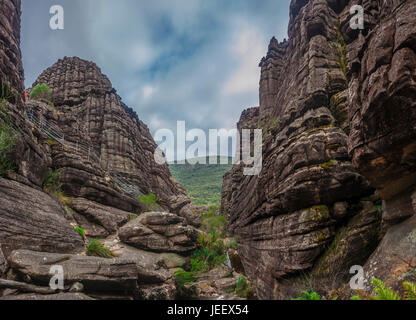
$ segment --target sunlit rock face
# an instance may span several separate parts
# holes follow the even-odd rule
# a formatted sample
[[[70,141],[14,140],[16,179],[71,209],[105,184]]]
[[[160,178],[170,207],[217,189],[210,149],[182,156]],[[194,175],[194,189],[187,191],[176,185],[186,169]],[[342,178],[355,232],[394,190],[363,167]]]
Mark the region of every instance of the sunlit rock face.
[[[384,220],[393,224],[415,214],[412,200],[415,171],[415,45],[416,41],[414,15],[416,8],[414,1],[364,1],[366,29],[361,32],[350,28],[350,7],[358,1],[303,1],[292,1],[290,9],[289,39],[282,42],[272,39],[266,56],[261,60],[260,106],[243,112],[237,129],[263,128],[263,169],[258,177],[244,177],[241,166],[236,166],[224,178],[222,207],[228,214],[230,231],[239,236],[239,251],[248,275],[256,282],[259,298],[284,298],[294,293],[291,287],[301,274],[312,272],[314,276],[326,277],[331,273],[339,275],[335,282],[342,283],[348,276],[348,269],[354,264],[364,264],[379,242],[381,215],[374,205],[380,197],[384,202]],[[350,239],[358,236],[359,240],[350,243]],[[332,264],[321,269],[325,261]],[[331,253],[328,247],[336,247]]]

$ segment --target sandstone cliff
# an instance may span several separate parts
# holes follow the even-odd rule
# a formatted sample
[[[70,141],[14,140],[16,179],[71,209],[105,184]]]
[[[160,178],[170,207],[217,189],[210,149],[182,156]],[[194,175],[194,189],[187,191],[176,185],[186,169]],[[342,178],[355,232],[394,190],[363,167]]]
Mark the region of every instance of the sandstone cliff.
[[[271,40],[266,57],[261,60],[260,106],[243,112],[237,129],[263,128],[263,168],[259,177],[243,177],[241,166],[236,166],[224,178],[222,206],[227,211],[230,231],[239,236],[239,251],[247,273],[256,284],[260,299],[283,298],[299,294],[304,277],[316,283],[316,289],[330,290],[349,282],[349,268],[354,265],[364,265],[385,233],[398,232],[387,227],[401,221],[403,231],[412,220],[402,222],[414,214],[415,128],[415,23],[413,18],[416,8],[415,1],[365,1],[293,0],[290,7],[289,40],[279,43],[275,38]],[[384,259],[382,271],[374,267],[387,253],[386,246],[399,247],[399,243],[386,236],[376,254],[370,258],[365,269],[369,277],[374,275],[393,284],[410,270],[415,256],[415,243],[406,234],[395,259]],[[354,4],[362,4],[365,10],[365,30],[350,30],[350,7]],[[383,200],[383,227],[379,206],[379,199]]]
[[[174,299],[177,293],[173,270],[186,264],[190,253],[195,249],[198,232],[190,224],[198,226],[200,221],[186,192],[171,176],[167,165],[156,165],[153,156],[156,146],[147,127],[132,110],[123,103],[108,79],[94,63],[75,58],[64,58],[43,73],[35,83],[47,83],[53,91],[50,99],[36,99],[23,102],[23,72],[20,49],[20,0],[2,0],[0,6],[0,77],[2,84],[7,85],[8,93],[1,97],[0,123],[1,137],[11,145],[0,154],[10,165],[0,177],[0,299],[114,299]],[[114,259],[85,256],[88,241],[97,237],[118,257]],[[65,271],[66,286],[58,292],[47,287],[50,277],[50,265],[60,264]],[[55,191],[47,188],[48,177],[57,172],[59,177]],[[138,198],[151,193],[156,196],[158,202],[149,206]],[[81,227],[85,235],[79,232]]]

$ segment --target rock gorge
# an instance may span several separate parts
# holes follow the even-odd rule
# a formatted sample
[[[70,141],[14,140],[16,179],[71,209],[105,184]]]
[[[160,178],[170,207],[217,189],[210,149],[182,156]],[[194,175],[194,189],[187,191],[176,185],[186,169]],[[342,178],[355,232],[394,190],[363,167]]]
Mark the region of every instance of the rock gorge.
[[[372,1],[292,0],[290,7],[289,39],[282,42],[272,39],[266,56],[261,60],[260,106],[243,111],[237,130],[263,128],[263,167],[259,177],[245,177],[242,173],[242,164],[236,166],[225,176],[222,197],[222,209],[227,212],[230,232],[238,236],[239,242],[238,250],[247,273],[256,286],[259,299],[283,299],[296,296],[301,290],[309,287],[326,292],[348,285],[352,265],[364,266],[368,290],[372,277],[378,277],[394,288],[400,288],[400,281],[414,279],[416,251],[415,232],[415,143],[416,115],[415,111],[416,27],[416,3],[412,1]],[[350,9],[353,4],[363,5],[365,12],[365,30],[350,29]]]
[[[314,289],[325,292],[336,291],[338,296],[347,298],[351,265],[364,266],[368,285],[372,277],[377,277],[396,289],[402,280],[415,280],[416,250],[416,110],[416,2],[409,0],[292,0],[290,6],[289,39],[282,42],[272,39],[267,54],[260,62],[260,106],[244,110],[237,126],[238,130],[263,128],[263,166],[259,176],[243,176],[243,164],[236,165],[224,178],[221,211],[226,212],[229,231],[238,238],[238,250],[245,272],[252,282],[260,299],[291,299],[313,284]],[[8,154],[15,167],[0,179],[0,300],[174,299],[179,297],[174,271],[189,264],[190,255],[196,246],[201,224],[200,209],[193,205],[184,188],[173,179],[167,165],[158,165],[154,160],[155,143],[147,127],[133,110],[124,104],[109,80],[95,63],[75,57],[64,57],[42,73],[33,85],[46,83],[52,90],[51,99],[24,99],[24,75],[20,49],[21,0],[0,0],[0,79],[2,88],[7,87],[7,97],[2,96],[0,125],[9,124],[14,133],[14,149]],[[235,285],[238,275],[213,270],[201,285],[212,299],[214,287],[223,293]],[[85,255],[86,238],[99,238],[117,256],[109,259]],[[61,264],[65,271],[65,289],[58,292],[49,288],[50,266]],[[350,7],[356,3],[365,8],[365,30],[350,29]],[[49,173],[60,171],[61,194],[48,193],[44,186]],[[138,197],[153,194],[158,199],[155,206],[141,202]],[[80,234],[74,227],[81,227],[86,235]]]
[[[8,155],[15,166],[0,181],[0,295],[5,299],[119,299],[174,299],[178,294],[173,271],[189,262],[189,256],[195,248],[200,224],[198,209],[193,205],[184,188],[172,178],[168,166],[155,164],[154,153],[157,147],[147,127],[132,110],[123,103],[108,79],[94,63],[77,58],[64,58],[42,73],[34,85],[44,82],[52,89],[51,98],[24,101],[23,71],[20,48],[21,0],[2,0],[0,6],[0,42],[1,46],[0,75],[2,89],[7,87],[7,94],[2,93],[0,125],[9,126],[13,132],[14,148]],[[118,258],[107,259],[85,255],[85,237],[101,239]],[[59,293],[49,290],[50,267],[54,262],[64,264],[66,287]],[[58,194],[45,192],[45,182],[52,171],[60,174],[60,189]],[[149,207],[138,198],[154,193],[158,205]],[[75,226],[85,231],[85,236],[76,231]]]

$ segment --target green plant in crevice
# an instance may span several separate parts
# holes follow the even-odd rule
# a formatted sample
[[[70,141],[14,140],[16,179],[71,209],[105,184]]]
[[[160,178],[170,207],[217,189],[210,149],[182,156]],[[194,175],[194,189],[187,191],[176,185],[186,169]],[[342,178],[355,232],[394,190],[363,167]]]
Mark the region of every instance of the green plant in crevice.
[[[0,178],[9,172],[16,170],[16,166],[11,158],[16,146],[15,135],[14,131],[6,124],[3,122],[0,126]]]
[[[338,19],[335,30],[336,32],[337,40],[331,42],[332,46],[335,48],[338,59],[339,66],[344,75],[347,80],[348,78],[349,69],[348,67],[347,50],[347,46],[344,38],[341,31],[341,24],[339,19]]]
[[[302,291],[301,296],[293,300],[322,300],[321,296],[316,292],[312,290],[304,290],[306,291]]]
[[[236,284],[235,293],[241,298],[246,298],[250,295],[252,291],[252,287],[249,283],[246,277],[242,276],[240,276],[240,277]]]
[[[12,159],[12,155],[15,150],[16,146],[16,133],[12,125],[12,120],[9,113],[0,106],[0,178],[6,174],[11,171],[15,171],[17,167]]]
[[[30,97],[32,99],[44,99],[50,101],[51,97],[52,91],[49,86],[44,83],[39,83],[41,84],[38,84],[32,89]]]
[[[153,193],[149,193],[148,195],[142,195],[138,197],[139,201],[149,209],[151,210],[159,206],[158,199]]]
[[[53,171],[54,170],[49,170],[46,178],[43,184],[43,188],[47,193],[56,194],[60,193],[61,191],[61,173],[59,170]]]
[[[84,229],[82,227],[74,226],[74,228],[83,239],[85,239],[86,233]]]
[[[88,244],[87,247],[86,254],[89,256],[95,256],[105,258],[111,258],[115,257],[114,253],[108,248],[98,239],[91,239]]]

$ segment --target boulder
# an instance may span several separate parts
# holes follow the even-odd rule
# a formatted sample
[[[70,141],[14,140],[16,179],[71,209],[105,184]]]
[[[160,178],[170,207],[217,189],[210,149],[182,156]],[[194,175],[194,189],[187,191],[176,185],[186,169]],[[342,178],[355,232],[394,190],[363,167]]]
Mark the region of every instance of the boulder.
[[[77,255],[48,253],[23,250],[12,251],[12,253],[9,258],[10,265],[17,273],[29,278],[36,283],[49,285],[50,280],[52,276],[50,272],[51,266],[58,265],[63,267],[64,273],[64,281],[65,285],[69,285],[79,282],[84,286],[86,292],[130,292],[136,289],[137,283],[137,268],[135,263],[129,260],[123,259],[108,259]]]
[[[70,200],[68,204],[75,212],[82,216],[91,223],[103,228],[107,231],[108,235],[117,232],[118,228],[127,222],[132,215],[131,213],[120,210],[112,207],[104,206],[100,204],[81,198],[76,198]],[[77,222],[83,227],[82,220]],[[87,235],[90,235],[88,231],[90,231],[87,224]]]
[[[136,219],[128,223],[124,226],[120,228],[119,233],[120,240],[126,243],[138,248],[155,252],[170,252],[184,254],[189,253],[195,249],[198,236],[198,232],[193,228],[185,224],[185,219],[174,214],[157,212],[149,212],[141,215]]]
[[[70,253],[83,251],[84,246],[83,241],[79,235],[65,218],[63,209],[60,203],[47,194],[17,182],[0,178],[0,244],[2,245],[3,253],[7,256],[12,251],[20,248],[47,252]]]

